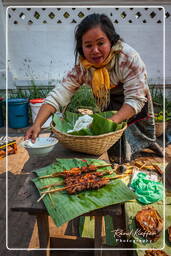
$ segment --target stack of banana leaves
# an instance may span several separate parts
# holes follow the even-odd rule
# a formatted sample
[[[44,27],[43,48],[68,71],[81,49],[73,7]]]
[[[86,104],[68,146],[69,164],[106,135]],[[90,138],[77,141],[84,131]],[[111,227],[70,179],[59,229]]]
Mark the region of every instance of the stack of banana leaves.
[[[125,122],[118,124],[108,119],[117,111],[109,111],[105,112],[97,113],[90,115],[93,119],[92,123],[89,127],[80,129],[80,130],[69,132],[70,135],[87,136],[95,136],[99,135],[116,131],[121,129],[125,126]],[[73,130],[75,124],[78,119],[78,118],[82,116],[81,114],[74,113],[66,111],[62,119],[59,115],[54,114],[53,119],[53,123],[56,129],[62,132],[63,133],[68,133],[69,130]]]
[[[52,218],[57,226],[59,226],[85,213],[111,205],[121,203],[126,201],[131,200],[136,198],[135,194],[123,183],[121,179],[115,177],[116,175],[113,171],[113,169],[102,160],[90,159],[79,159],[76,158],[72,159],[58,159],[52,164],[46,167],[39,169],[35,171],[38,177],[34,178],[33,181],[37,188],[40,194],[40,198],[39,199],[43,200],[49,214]],[[87,173],[91,176],[93,171],[93,173],[101,173],[101,177],[104,183],[101,187],[96,186],[94,181],[95,187],[91,187],[86,189],[81,190],[79,184],[69,185],[65,184],[66,179],[61,173],[65,173],[72,168],[76,168],[85,169],[90,166],[99,166]],[[81,174],[81,176],[88,175],[86,174]],[[76,186],[79,190],[75,190]],[[74,194],[70,193],[74,191]],[[98,183],[99,178],[97,178]]]

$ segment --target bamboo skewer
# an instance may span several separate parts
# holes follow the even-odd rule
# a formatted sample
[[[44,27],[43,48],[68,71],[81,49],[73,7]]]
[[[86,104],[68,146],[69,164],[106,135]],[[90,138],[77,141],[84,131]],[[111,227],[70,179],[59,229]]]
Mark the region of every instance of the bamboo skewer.
[[[39,179],[49,178],[51,177],[54,178],[52,177],[57,177],[61,175],[62,174],[72,172],[72,169],[76,169],[74,168],[69,169],[71,170],[66,170],[61,172],[57,172],[49,175],[39,177]],[[97,169],[111,166],[111,164],[107,164],[105,165],[98,165],[100,166],[93,165],[93,167],[97,168]],[[85,167],[90,168],[88,167],[92,165],[90,165],[88,166],[81,166],[83,167]],[[80,172],[81,171],[81,167],[79,167],[77,168],[80,168]]]
[[[135,165],[140,169],[150,169],[157,172],[161,175],[163,174],[163,172],[160,167],[156,164],[151,163],[151,165],[147,165],[147,163],[140,164],[139,162],[135,162]]]
[[[124,178],[125,177],[132,174],[132,172],[128,172],[130,173],[126,173],[121,175],[117,175],[113,177],[110,177],[104,179],[110,179],[108,180],[113,179]]]
[[[44,191],[46,192],[41,192],[42,195],[45,195],[50,193],[62,191],[67,189],[68,188],[73,187],[79,184],[75,184],[73,185],[64,187],[50,190]]]
[[[63,185],[63,182],[59,183],[58,182],[51,184],[41,187],[40,190],[48,188],[55,186],[58,186]]]
[[[140,167],[139,168],[139,169],[143,169],[146,165],[146,163],[145,163]]]
[[[45,193],[43,194],[42,195],[37,201],[38,202],[42,200],[46,194]],[[49,190],[47,191],[50,191],[50,187]]]

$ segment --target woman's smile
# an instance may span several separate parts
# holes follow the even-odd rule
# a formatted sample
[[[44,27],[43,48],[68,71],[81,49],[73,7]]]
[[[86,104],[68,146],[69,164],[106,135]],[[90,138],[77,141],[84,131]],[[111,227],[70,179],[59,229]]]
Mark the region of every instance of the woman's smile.
[[[102,64],[109,54],[111,49],[111,45],[110,41],[106,35],[102,30],[101,31],[100,25],[89,30],[83,35],[82,40],[82,45],[84,56],[90,63],[98,65]]]
[[[96,56],[92,57],[93,64],[94,63],[95,63],[99,64],[103,62],[104,60],[103,56]]]

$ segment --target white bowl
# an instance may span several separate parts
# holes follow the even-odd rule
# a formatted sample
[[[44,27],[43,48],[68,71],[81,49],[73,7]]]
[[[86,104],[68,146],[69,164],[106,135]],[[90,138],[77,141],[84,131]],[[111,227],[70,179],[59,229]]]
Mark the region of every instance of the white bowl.
[[[55,146],[58,142],[58,140],[56,138],[52,137],[40,137],[36,139],[35,143],[32,143],[31,140],[28,140],[21,142],[21,146],[23,146],[28,152],[30,156],[39,155],[46,155],[53,150]]]

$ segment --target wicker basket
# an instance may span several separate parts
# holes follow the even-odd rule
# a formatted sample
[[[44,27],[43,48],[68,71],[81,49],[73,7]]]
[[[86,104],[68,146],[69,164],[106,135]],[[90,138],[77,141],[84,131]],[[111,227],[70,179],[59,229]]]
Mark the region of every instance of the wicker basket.
[[[100,155],[107,151],[110,147],[118,141],[127,127],[127,126],[126,122],[125,125],[122,129],[117,131],[96,136],[79,136],[71,135],[64,133],[63,133],[55,128],[51,122],[51,127],[53,132],[56,136],[58,139],[60,143],[62,143],[65,147],[74,151],[90,154],[95,155]]]
[[[163,134],[164,126],[163,122],[157,122],[155,123],[156,133],[156,137],[159,137]],[[168,122],[165,122],[165,130],[167,128],[168,124]]]

